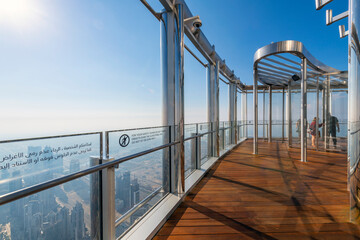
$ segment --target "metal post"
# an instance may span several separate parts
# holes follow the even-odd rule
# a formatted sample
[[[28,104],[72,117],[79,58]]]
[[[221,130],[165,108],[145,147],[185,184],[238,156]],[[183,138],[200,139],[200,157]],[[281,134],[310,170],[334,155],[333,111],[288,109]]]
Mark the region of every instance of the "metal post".
[[[176,122],[178,126],[178,132],[177,130],[176,140],[180,141],[178,148],[178,154],[179,158],[177,163],[178,169],[178,173],[177,192],[181,194],[185,192],[185,165],[184,142],[184,19],[183,4],[176,4],[177,16],[177,25],[178,23],[176,34],[177,32],[176,39],[178,41],[175,41],[177,44],[175,49],[177,53],[175,56],[176,61],[175,62],[178,68],[178,72],[175,76],[179,79],[176,82],[177,90],[175,93],[175,97],[178,104],[178,108],[175,115]]]
[[[263,95],[263,140],[265,140],[265,134],[266,130],[265,125],[266,124],[265,121],[265,106],[266,108],[265,103],[265,95],[266,91],[264,88]]]
[[[254,154],[258,154],[258,101],[257,76],[257,70],[254,69],[254,74],[253,72],[254,77],[253,94],[253,98],[254,124],[254,133],[253,152]]]
[[[215,87],[215,67],[212,63],[208,63],[206,70],[207,70],[207,118],[209,123],[214,123],[216,119],[216,104],[215,100],[216,96],[215,97],[216,92]],[[208,152],[210,156],[214,156],[215,154],[215,145],[216,141],[214,137],[214,134],[209,134],[208,137]],[[214,145],[211,144],[213,141]]]
[[[288,146],[291,147],[292,145],[292,124],[291,107],[291,82],[290,80],[288,84],[287,107],[287,111],[288,129]]]
[[[196,151],[197,155],[196,162],[196,169],[201,169],[201,137],[197,137],[199,138],[196,138]]]
[[[319,133],[318,135],[319,131],[319,77],[317,77],[316,90],[316,150],[318,150],[319,142]]]
[[[325,109],[325,113],[324,120],[325,118],[324,133],[324,147],[326,151],[329,147],[329,117],[330,113],[329,106],[329,101],[330,83],[330,77],[328,76],[326,77],[325,86],[325,99],[324,103]]]
[[[285,126],[285,88],[283,88],[282,93],[282,142],[284,142],[285,136],[285,128],[284,130]]]
[[[201,145],[200,137],[197,137],[190,140],[191,142],[191,169],[201,169],[201,152],[200,143]],[[192,133],[191,136],[193,137],[199,135],[196,133]]]
[[[237,84],[235,84],[234,89],[234,121],[233,125],[234,124],[233,128],[234,134],[234,144],[237,144],[238,143],[238,139],[237,122]]]
[[[103,220],[103,239],[115,239],[115,167],[110,167],[102,170],[102,198],[103,204],[102,202]],[[111,159],[103,160],[103,164],[104,163],[114,160],[113,158]]]
[[[247,119],[247,92],[245,92],[245,137],[248,138],[248,134]]]
[[[325,85],[327,84],[324,84],[321,91],[322,95],[322,119],[324,127],[323,125],[322,129],[322,133],[321,140],[324,141],[324,145],[325,143],[325,137],[326,121],[326,113],[325,115],[326,110],[325,108],[326,103],[325,105],[326,99],[326,93],[325,89],[326,87]]]
[[[268,112],[269,116],[269,120],[268,133],[268,142],[271,142],[272,140],[272,87],[270,84],[269,89],[269,114]]]
[[[226,144],[225,135],[226,137],[225,129],[225,125],[223,122],[222,136],[222,144],[224,150],[225,148]]]
[[[215,157],[219,156],[219,62],[217,62],[216,65],[209,63],[207,66],[207,117],[208,121],[212,127],[211,130],[216,132],[208,135],[208,150],[210,155]]]
[[[241,102],[242,106],[241,110],[242,114],[243,132],[243,137],[245,138],[249,137],[247,135],[247,95],[246,91],[243,91],[242,94],[242,100]]]
[[[215,155],[213,156],[217,157],[220,156],[220,147],[219,128],[219,72],[220,62],[218,61],[216,62],[215,71],[215,83],[214,87],[215,93],[215,99],[214,97],[215,103],[214,102],[215,110],[215,123],[214,121],[215,129],[215,136],[214,134],[215,139],[214,140],[215,144],[214,149],[215,147]]]
[[[235,132],[233,126],[234,128],[235,114],[235,100],[236,86],[234,82],[230,82],[229,85],[229,119],[230,125],[229,134],[230,144],[234,144],[235,142]]]
[[[171,147],[170,154],[164,157],[164,172],[163,183],[165,188],[171,183],[170,189],[165,189],[175,193],[182,194],[184,191],[185,176],[184,155],[184,77],[183,69],[184,61],[184,37],[183,14],[183,5],[179,3],[176,7],[177,15],[173,12],[164,12],[162,15],[162,20],[160,24],[161,28],[161,73],[163,89],[163,125],[168,126],[174,126],[169,134],[171,137],[170,141],[181,141],[178,145]],[[170,171],[170,177],[168,180],[167,177]],[[165,138],[167,142],[167,136]]]
[[[329,84],[329,113],[332,117],[332,97],[331,84]]]
[[[350,220],[356,224],[360,224],[360,201],[359,197],[360,179],[359,165],[360,145],[359,140],[360,134],[359,121],[360,123],[359,100],[360,66],[359,62],[360,56],[359,48],[360,44],[359,37],[360,21],[359,0],[349,0],[348,43],[348,66],[349,70],[348,89],[348,140],[348,168],[350,188]]]
[[[301,86],[301,161],[303,162],[307,162],[307,59],[303,57],[301,64],[301,71],[302,75]]]
[[[90,187],[91,185],[90,192],[90,206],[91,234],[91,238],[94,239],[100,239],[100,231],[99,227],[103,227],[101,225],[100,215],[101,211],[101,193],[100,186],[101,188],[100,172],[97,172],[90,175]],[[90,166],[95,166],[100,164],[101,160],[101,158],[94,157],[90,157]]]

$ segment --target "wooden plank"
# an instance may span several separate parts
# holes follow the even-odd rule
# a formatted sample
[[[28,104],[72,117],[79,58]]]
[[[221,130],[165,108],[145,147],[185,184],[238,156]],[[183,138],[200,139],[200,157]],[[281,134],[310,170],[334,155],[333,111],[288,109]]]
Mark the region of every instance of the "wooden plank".
[[[159,231],[155,239],[298,239],[352,239],[360,237],[360,227],[349,222],[349,194],[347,190],[347,172],[346,153],[308,151],[308,163],[299,162],[300,150],[292,148],[288,149],[286,144],[279,142],[268,143],[264,142],[259,143],[259,156],[252,155],[252,141],[248,140],[235,149],[216,164],[213,168],[192,191]]]

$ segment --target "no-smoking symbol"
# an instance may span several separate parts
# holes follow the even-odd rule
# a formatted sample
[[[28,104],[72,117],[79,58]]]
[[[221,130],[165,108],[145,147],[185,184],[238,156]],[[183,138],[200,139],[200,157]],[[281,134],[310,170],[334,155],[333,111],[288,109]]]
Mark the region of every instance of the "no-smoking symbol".
[[[119,139],[119,144],[121,147],[125,147],[129,145],[128,144],[130,143],[130,138],[127,134],[123,134]]]

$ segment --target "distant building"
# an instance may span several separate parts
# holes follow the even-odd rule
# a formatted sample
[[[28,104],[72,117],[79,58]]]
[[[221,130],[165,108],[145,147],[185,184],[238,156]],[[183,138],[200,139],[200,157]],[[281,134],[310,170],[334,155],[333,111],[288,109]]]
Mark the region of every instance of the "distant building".
[[[131,186],[131,207],[133,207],[135,205],[140,202],[140,191],[139,184],[137,178],[136,178],[132,181]]]
[[[72,208],[71,216],[72,236],[74,240],[77,240],[84,239],[86,231],[85,232],[84,214],[84,210],[81,203],[77,202],[73,209]]]
[[[131,193],[130,173],[131,172],[127,171],[120,176],[116,179],[117,183],[116,190],[116,199],[119,199],[123,201],[123,207],[122,211],[125,211],[131,208]]]

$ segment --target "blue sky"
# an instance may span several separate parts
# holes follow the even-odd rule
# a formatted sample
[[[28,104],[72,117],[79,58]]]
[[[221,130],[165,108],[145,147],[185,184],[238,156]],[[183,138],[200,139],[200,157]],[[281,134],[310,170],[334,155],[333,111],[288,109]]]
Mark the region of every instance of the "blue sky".
[[[0,70],[1,92],[0,139],[115,129],[161,125],[160,30],[159,23],[138,0],[117,1],[71,0],[0,0]],[[219,54],[241,79],[245,84],[252,84],[252,67],[253,55],[257,49],[272,42],[291,39],[301,41],[314,56],[328,65],[343,70],[347,68],[347,39],[339,39],[338,23],[329,26],[325,26],[325,10],[315,11],[314,0],[298,1],[278,0],[274,1],[266,0],[241,1],[229,0],[192,0],[187,3],[194,15],[199,15],[203,23],[202,29]],[[185,54],[185,122],[206,122],[206,70],[188,54]],[[222,84],[220,92],[221,120],[227,120],[227,85]],[[335,15],[347,9],[346,1],[336,1],[328,6],[334,9]],[[161,6],[157,0],[148,1],[157,10],[161,10]],[[346,24],[346,20],[342,20],[340,24]]]

